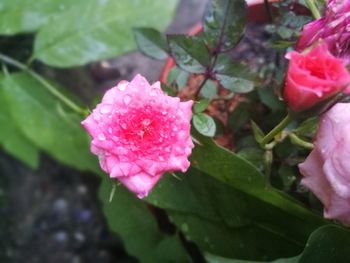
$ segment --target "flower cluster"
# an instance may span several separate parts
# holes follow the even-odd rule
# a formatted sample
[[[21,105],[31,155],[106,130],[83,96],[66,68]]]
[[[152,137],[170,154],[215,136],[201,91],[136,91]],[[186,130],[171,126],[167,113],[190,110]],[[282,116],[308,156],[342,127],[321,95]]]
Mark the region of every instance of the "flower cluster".
[[[185,172],[190,164],[187,158],[191,153],[193,146],[189,133],[192,108],[192,101],[180,102],[180,98],[167,96],[161,89],[158,81],[151,86],[143,76],[138,75],[130,82],[122,81],[116,86],[107,91],[102,100],[93,111],[82,123],[84,127],[92,137],[91,151],[99,157],[101,168],[113,178],[116,178],[131,191],[136,193],[139,198],[145,197],[164,173],[178,170]]]

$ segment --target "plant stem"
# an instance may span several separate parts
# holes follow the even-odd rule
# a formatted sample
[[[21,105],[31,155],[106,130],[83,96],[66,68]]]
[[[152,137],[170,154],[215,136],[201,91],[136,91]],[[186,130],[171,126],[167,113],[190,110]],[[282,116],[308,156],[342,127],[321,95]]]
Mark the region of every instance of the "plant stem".
[[[194,98],[197,99],[201,90],[208,80],[209,78],[207,77],[206,76],[200,84],[194,95]]]
[[[305,0],[306,3],[314,18],[317,19],[321,18],[321,16],[317,7],[315,4],[314,0]]]
[[[71,100],[64,95],[60,92],[45,79],[41,76],[35,72],[33,71],[27,66],[18,61],[11,58],[1,53],[0,54],[0,60],[7,64],[15,67],[19,69],[24,71],[30,75],[40,83],[54,96],[62,102],[68,107],[72,110],[80,114],[85,114],[86,112],[85,110],[81,108]]]
[[[278,134],[294,119],[292,117],[289,112],[286,117],[274,128],[264,137],[260,143],[261,146],[265,146],[268,143]]]
[[[270,7],[269,2],[268,0],[264,0],[264,3],[265,9],[268,15],[268,17],[271,23],[272,21],[273,23],[273,17],[272,12]]]
[[[311,150],[315,147],[314,146],[313,144],[302,139],[295,134],[293,133],[291,133],[287,135],[291,138],[292,143],[307,149]]]

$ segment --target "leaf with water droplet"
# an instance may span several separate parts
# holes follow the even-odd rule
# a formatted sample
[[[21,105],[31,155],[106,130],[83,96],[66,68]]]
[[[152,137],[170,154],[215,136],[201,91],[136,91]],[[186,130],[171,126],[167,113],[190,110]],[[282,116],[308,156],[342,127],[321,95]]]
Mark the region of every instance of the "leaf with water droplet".
[[[254,82],[256,78],[255,74],[252,73],[248,66],[242,63],[232,62],[227,56],[221,55],[218,58],[217,63],[214,70],[216,74],[215,76],[222,86],[236,93],[244,93],[251,92],[254,88],[255,84]]]
[[[167,50],[168,52],[168,45],[166,39],[166,38],[162,33],[155,29],[151,28],[148,28],[140,27],[138,28],[134,28],[133,30],[135,39],[139,49],[142,53],[151,58],[160,60],[165,59],[168,57]]]
[[[209,137],[213,137],[215,134],[216,130],[216,126],[215,122],[212,117],[206,114],[202,113],[198,113],[194,115],[193,116],[193,122],[194,126],[197,130],[199,132],[204,135]]]
[[[205,15],[204,20],[204,32],[206,36],[207,40],[210,44],[212,48],[216,48],[220,51],[224,51],[228,50],[232,48],[237,44],[241,37],[243,33],[245,27],[246,15],[246,2],[243,0],[213,0],[210,7]]]
[[[168,41],[170,48],[172,57],[175,59],[177,65],[184,70],[193,73],[204,73],[210,64],[210,53],[205,44],[203,40],[197,37],[180,35],[168,35]]]

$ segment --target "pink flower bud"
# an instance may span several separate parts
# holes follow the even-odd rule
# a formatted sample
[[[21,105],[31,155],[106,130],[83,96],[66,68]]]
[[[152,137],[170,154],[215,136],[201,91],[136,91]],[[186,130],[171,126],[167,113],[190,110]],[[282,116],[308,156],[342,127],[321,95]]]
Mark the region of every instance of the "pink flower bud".
[[[315,147],[305,161],[299,165],[300,172],[305,176],[302,180],[302,184],[311,190],[320,200],[324,206],[324,216],[327,218],[337,219],[346,225],[350,225],[350,135],[350,104],[346,103],[338,103],[322,116],[315,143]]]
[[[130,82],[122,81],[116,86],[107,91],[102,100],[93,111],[82,123],[84,127],[92,137],[91,151],[99,157],[101,168],[113,178],[117,179],[131,191],[137,194],[139,198],[145,197],[165,172],[171,172],[179,170],[185,172],[190,164],[187,158],[190,154],[194,146],[190,137],[190,125],[192,101],[180,102],[180,98],[167,96],[161,89],[158,81],[151,86],[143,76],[138,75]]]
[[[296,46],[296,51],[301,51],[321,40],[327,44],[329,50],[334,56],[342,58],[348,63],[350,62],[350,0],[330,0],[328,3],[327,9],[324,17],[316,20],[305,25],[302,31],[301,36]]]
[[[318,103],[340,92],[344,92],[346,94],[350,93],[350,75],[343,60],[337,58],[330,54],[325,45],[318,45],[306,54],[299,53],[295,51],[288,53],[286,57],[290,60],[285,82],[283,94],[285,100],[289,107],[295,112],[303,111],[309,109]]]

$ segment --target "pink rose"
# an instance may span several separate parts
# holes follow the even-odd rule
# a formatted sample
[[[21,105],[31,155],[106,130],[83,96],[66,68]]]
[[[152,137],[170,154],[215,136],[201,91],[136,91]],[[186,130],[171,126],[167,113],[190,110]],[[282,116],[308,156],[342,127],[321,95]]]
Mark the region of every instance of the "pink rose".
[[[99,157],[101,168],[113,178],[117,179],[131,191],[136,193],[139,198],[145,197],[164,173],[178,170],[185,172],[190,164],[187,158],[190,154],[194,146],[190,137],[190,125],[192,101],[180,102],[180,98],[167,96],[161,89],[158,81],[151,86],[143,76],[138,75],[130,82],[122,81],[116,86],[107,91],[102,100],[93,111],[82,123],[84,127],[92,137],[91,151]]]
[[[331,55],[327,49],[326,45],[318,45],[306,54],[296,52],[296,51],[289,52],[286,56],[290,60],[283,93],[284,98],[289,107],[295,112],[303,111],[310,108],[320,102],[340,92],[343,92],[347,94],[350,92],[350,75],[343,61],[342,60]]]
[[[342,58],[348,63],[350,62],[350,0],[332,0],[328,2],[327,10],[324,17],[316,20],[305,25],[296,46],[296,50],[301,51],[321,40],[327,44],[330,51],[334,56]]]
[[[315,147],[305,161],[305,162],[299,165],[300,172],[305,176],[302,180],[302,184],[310,189],[320,200],[324,205],[324,217],[337,219],[346,225],[350,225],[350,104],[344,103],[338,103],[322,116],[315,143]]]

